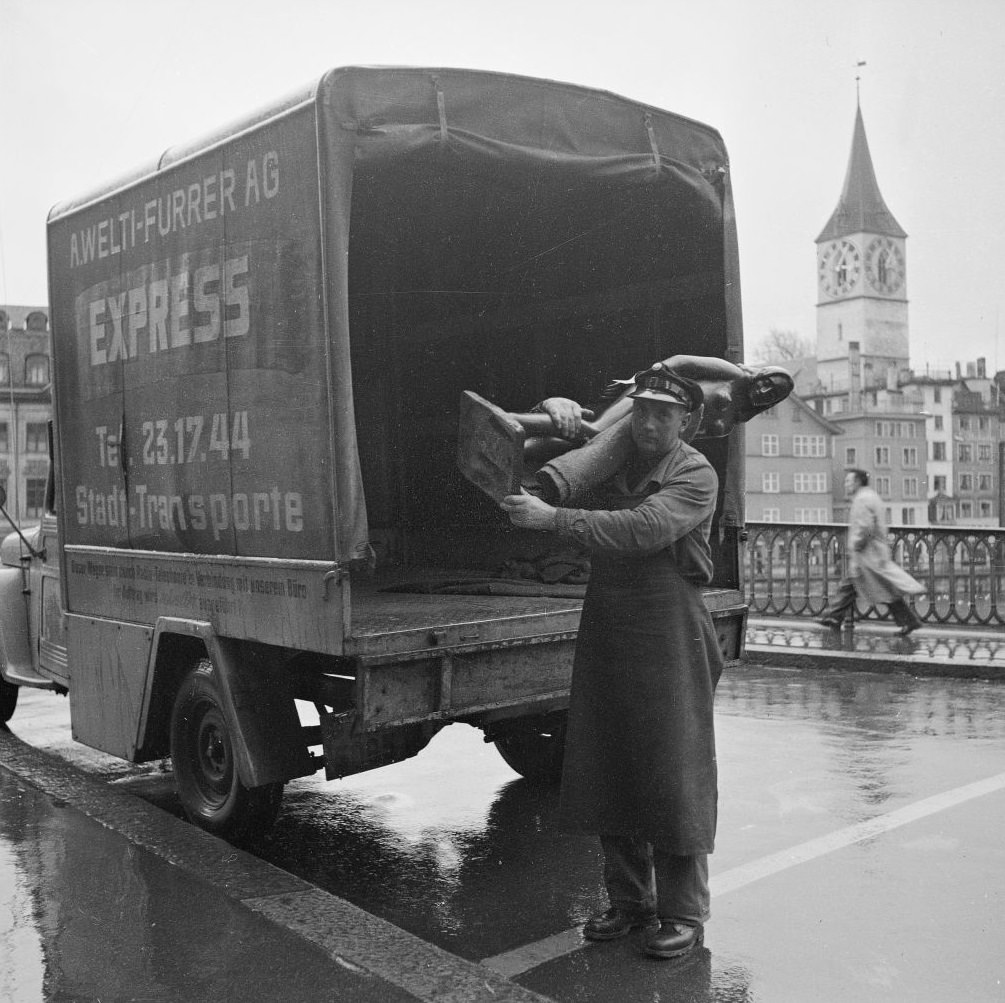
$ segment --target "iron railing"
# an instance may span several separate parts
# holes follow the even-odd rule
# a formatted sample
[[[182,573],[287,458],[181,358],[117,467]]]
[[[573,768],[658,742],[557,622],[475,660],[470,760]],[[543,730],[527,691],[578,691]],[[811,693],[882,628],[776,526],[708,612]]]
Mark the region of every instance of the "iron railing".
[[[889,529],[889,540],[894,561],[926,587],[926,594],[914,597],[912,604],[921,619],[929,623],[998,626],[1005,624],[1005,530],[971,527],[902,526]],[[744,555],[747,600],[752,614],[819,617],[833,596],[844,572],[846,525],[747,522]],[[888,619],[887,607],[872,607],[859,600],[855,612],[859,618]]]

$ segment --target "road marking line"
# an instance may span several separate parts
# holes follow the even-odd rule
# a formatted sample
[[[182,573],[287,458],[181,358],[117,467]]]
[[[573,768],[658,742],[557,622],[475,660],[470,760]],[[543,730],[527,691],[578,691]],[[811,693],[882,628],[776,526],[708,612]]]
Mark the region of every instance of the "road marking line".
[[[812,860],[977,798],[1005,789],[1005,772],[995,776],[944,792],[862,822],[854,824],[713,876],[710,880],[713,896],[721,896],[792,867]],[[585,944],[580,928],[576,927],[513,950],[483,959],[481,964],[508,978],[513,978],[538,966],[579,949]]]

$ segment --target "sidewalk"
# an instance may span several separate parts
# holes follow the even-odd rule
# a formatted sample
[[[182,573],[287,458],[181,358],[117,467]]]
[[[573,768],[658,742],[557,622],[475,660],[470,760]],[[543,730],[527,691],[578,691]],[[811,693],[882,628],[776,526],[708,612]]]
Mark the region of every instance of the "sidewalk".
[[[857,669],[868,671],[896,671],[914,674],[964,678],[1005,679],[1005,630],[964,626],[950,627],[926,624],[906,638],[899,636],[893,622],[858,620],[853,627],[839,630],[824,627],[811,618],[752,615],[748,619],[746,635],[747,659],[754,663],[801,667]]]
[[[95,778],[25,744],[5,729],[0,736],[0,941],[11,948],[0,955],[0,999],[17,1003],[46,999],[89,1000],[281,1000],[285,1003],[343,1000],[365,1003],[486,1000],[528,1003],[544,999],[491,972],[438,948]]]

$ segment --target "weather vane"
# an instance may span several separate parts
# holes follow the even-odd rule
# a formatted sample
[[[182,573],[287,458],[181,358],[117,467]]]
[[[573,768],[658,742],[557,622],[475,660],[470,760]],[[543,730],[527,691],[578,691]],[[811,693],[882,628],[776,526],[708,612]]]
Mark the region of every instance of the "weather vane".
[[[860,100],[860,75],[857,71],[855,79],[856,83],[856,98],[858,104]],[[856,66],[857,69],[867,65],[866,61],[857,61]]]

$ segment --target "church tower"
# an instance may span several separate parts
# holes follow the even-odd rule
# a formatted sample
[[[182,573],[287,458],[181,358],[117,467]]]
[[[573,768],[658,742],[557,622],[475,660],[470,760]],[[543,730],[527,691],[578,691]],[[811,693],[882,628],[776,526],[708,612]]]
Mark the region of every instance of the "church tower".
[[[863,389],[881,383],[885,385],[891,368],[899,372],[909,366],[908,303],[906,293],[906,234],[887,207],[880,192],[868,147],[860,106],[857,106],[850,156],[839,203],[816,240],[818,271],[817,331],[817,375],[824,390],[849,389],[849,343],[858,342],[860,365],[857,384]]]

